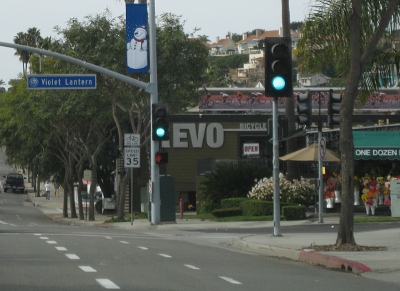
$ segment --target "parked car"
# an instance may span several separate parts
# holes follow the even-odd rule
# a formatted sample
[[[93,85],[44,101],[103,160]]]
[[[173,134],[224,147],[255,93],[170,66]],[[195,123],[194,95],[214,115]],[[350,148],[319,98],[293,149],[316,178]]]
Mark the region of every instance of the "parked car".
[[[9,189],[13,190],[14,193],[18,191],[19,191],[22,193],[26,192],[25,191],[25,186],[24,179],[25,179],[22,174],[16,173],[10,173],[2,177],[6,178],[5,179],[3,184],[3,188],[4,192],[7,192],[8,188]]]

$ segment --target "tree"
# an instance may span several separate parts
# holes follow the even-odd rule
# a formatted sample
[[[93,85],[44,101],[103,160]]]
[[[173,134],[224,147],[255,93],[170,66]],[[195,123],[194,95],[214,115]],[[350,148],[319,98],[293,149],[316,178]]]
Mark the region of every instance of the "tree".
[[[285,109],[285,115],[287,119],[288,123],[288,132],[290,133],[295,131],[295,111],[294,107],[293,96],[286,96]],[[290,24],[290,17],[289,0],[282,0],[282,17],[283,37],[291,37]],[[298,178],[298,174],[297,170],[298,168],[296,162],[288,161],[287,165],[287,169],[288,180],[293,180],[294,178]],[[293,138],[286,141],[286,150],[288,154],[297,150],[297,146],[296,139]]]
[[[361,98],[361,102],[372,91],[378,89],[383,76],[387,75],[393,66],[399,67],[398,53],[392,49],[379,49],[381,43],[390,38],[399,26],[400,20],[400,0],[373,0],[369,1],[357,0],[319,0],[315,5],[311,14],[303,26],[303,37],[299,44],[301,71],[313,71],[317,70],[328,61],[333,62],[337,71],[347,79],[340,115],[341,122],[340,127],[340,146],[342,165],[342,202],[339,227],[336,243],[338,247],[348,244],[356,245],[353,232],[354,214],[353,204],[354,200],[353,190],[354,186],[354,162],[352,125],[355,102]]]

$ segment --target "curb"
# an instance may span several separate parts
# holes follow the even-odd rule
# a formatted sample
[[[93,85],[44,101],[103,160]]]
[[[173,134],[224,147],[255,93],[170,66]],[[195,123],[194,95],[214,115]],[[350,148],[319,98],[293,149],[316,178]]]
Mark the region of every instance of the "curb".
[[[336,256],[324,254],[312,251],[297,250],[273,246],[250,242],[244,240],[244,237],[238,239],[234,239],[232,246],[242,250],[251,250],[255,252],[269,256],[285,258],[306,263],[319,265],[324,266],[328,268],[335,269],[343,271],[351,272],[355,274],[360,274],[366,272],[372,272],[372,270],[367,266],[361,263],[341,258]]]
[[[312,251],[301,251],[299,255],[299,261],[321,265],[329,268],[338,269],[342,271],[353,272],[351,273],[360,274],[366,272],[372,272],[372,270],[367,266],[363,264],[358,262],[345,259],[331,255],[328,255]]]

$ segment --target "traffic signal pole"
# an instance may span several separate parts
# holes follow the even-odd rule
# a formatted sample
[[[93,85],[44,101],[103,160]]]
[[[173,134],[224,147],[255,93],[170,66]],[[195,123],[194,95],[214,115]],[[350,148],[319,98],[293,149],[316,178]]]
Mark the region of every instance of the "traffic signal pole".
[[[324,202],[323,193],[323,178],[322,169],[323,165],[321,149],[322,129],[322,122],[320,118],[319,117],[318,124],[318,170],[319,168],[318,174],[319,172],[318,177],[319,203],[319,223],[323,223],[323,204],[324,206],[323,200]],[[318,92],[319,112],[319,116],[321,116],[321,92]]]
[[[151,164],[151,179],[149,187],[151,190],[150,196],[151,210],[151,224],[156,225],[160,224],[160,208],[161,204],[160,195],[160,189],[159,166],[155,160],[156,154],[159,150],[159,141],[151,140],[151,152],[150,156]],[[151,106],[158,103],[158,95],[157,72],[156,42],[156,35],[155,12],[155,0],[149,0],[149,41],[150,45],[149,49],[150,53],[150,85],[152,90],[150,94],[151,98]],[[152,124],[151,132],[153,132],[153,124]],[[153,115],[153,109],[150,114]],[[153,116],[152,116],[150,120],[153,120]]]

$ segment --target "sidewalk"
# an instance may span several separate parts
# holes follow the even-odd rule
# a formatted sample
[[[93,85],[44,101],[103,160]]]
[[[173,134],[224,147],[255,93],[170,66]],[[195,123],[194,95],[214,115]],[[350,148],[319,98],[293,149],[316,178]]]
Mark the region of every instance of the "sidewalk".
[[[313,245],[331,245],[335,243],[338,231],[332,231],[332,228],[337,229],[339,221],[339,214],[325,214],[324,219],[324,225],[327,231],[306,233],[285,233],[284,227],[291,225],[320,225],[317,219],[298,221],[281,221],[281,230],[282,236],[276,237],[270,234],[258,235],[238,235],[233,242],[233,247],[262,254],[268,256],[280,257],[324,266],[337,269],[388,282],[400,283],[400,227],[367,232],[355,233],[355,239],[358,245],[369,246],[381,246],[386,247],[387,251],[339,252],[315,252],[309,247]],[[108,224],[103,221],[110,219],[110,216],[95,213],[95,221],[89,221],[62,217],[63,193],[61,189],[59,197],[54,197],[54,190],[51,191],[51,199],[47,200],[43,197],[35,197],[35,193],[28,188],[28,195],[33,204],[45,214],[55,221],[76,225],[85,225],[99,227],[108,227],[133,230],[191,230],[213,228],[226,228],[229,224],[229,228],[248,228],[273,227],[273,222],[220,222],[177,219],[175,223],[153,225],[146,219],[136,219],[133,223],[129,222]]]

